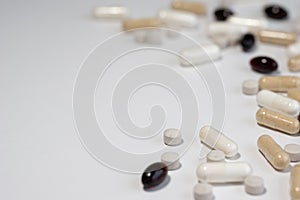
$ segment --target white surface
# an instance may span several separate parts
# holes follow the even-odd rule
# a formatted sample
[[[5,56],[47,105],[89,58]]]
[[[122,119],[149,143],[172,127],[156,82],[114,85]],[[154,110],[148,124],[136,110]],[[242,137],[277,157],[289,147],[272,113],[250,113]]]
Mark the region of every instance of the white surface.
[[[0,157],[1,161],[0,170],[0,199],[12,200],[65,199],[79,200],[84,199],[129,199],[133,200],[148,199],[193,199],[193,186],[197,183],[196,168],[199,163],[198,156],[200,145],[198,138],[181,160],[182,168],[178,171],[170,172],[171,182],[164,189],[149,193],[143,191],[139,175],[130,175],[117,172],[102,165],[91,157],[82,146],[75,130],[72,109],[72,91],[76,75],[83,60],[94,47],[108,37],[120,31],[120,23],[108,21],[96,21],[89,15],[93,8],[100,5],[124,5],[129,7],[133,17],[149,17],[157,14],[158,10],[169,7],[169,1],[142,1],[138,0],[118,1],[114,0],[98,1],[56,1],[13,1],[5,0],[1,3],[0,72],[0,89],[1,93],[0,104]],[[258,151],[256,145],[257,138],[264,133],[268,133],[283,146],[288,143],[299,143],[300,139],[261,127],[256,125],[255,114],[258,109],[254,97],[242,95],[240,89],[241,82],[246,79],[259,79],[261,75],[251,71],[248,62],[254,56],[263,54],[274,57],[279,63],[279,71],[283,74],[289,74],[287,67],[286,49],[276,46],[259,44],[257,50],[251,53],[243,53],[238,46],[222,51],[223,59],[215,63],[222,77],[226,94],[226,111],[224,131],[240,145],[241,159],[252,164],[255,174],[263,176],[268,193],[254,198],[259,200],[280,200],[289,198],[289,173],[281,173],[276,171],[269,165]],[[185,75],[199,94],[199,106],[202,112],[199,117],[200,127],[209,122],[210,110],[209,102],[202,83],[191,69],[181,69],[175,62],[171,63]],[[213,187],[216,199],[238,199],[249,200],[253,197],[245,193],[243,185]],[[249,3],[245,6],[233,7],[234,11],[239,15],[247,17],[261,17],[261,5],[255,4]],[[176,124],[176,103],[170,102],[171,97],[160,91],[154,91],[152,98],[160,95],[160,100],[168,103],[170,114],[168,118],[170,126]],[[143,97],[138,97],[140,102],[131,107],[137,123],[144,123],[148,116],[135,110],[144,110]],[[291,11],[291,19],[295,19],[299,14],[300,1],[291,0],[289,1],[278,1]],[[293,29],[288,23],[271,21],[272,27],[288,31]],[[202,31],[192,34],[196,40],[201,40]],[[209,7],[209,14],[218,3],[214,0]],[[204,30],[205,19],[200,18],[201,25],[200,30]],[[132,147],[125,142],[124,147]]]

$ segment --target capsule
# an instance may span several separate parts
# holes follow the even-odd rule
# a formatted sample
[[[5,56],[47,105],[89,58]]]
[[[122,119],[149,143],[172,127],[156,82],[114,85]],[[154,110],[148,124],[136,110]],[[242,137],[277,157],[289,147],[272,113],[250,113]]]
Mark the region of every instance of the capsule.
[[[299,133],[300,125],[298,119],[290,117],[287,116],[282,114],[265,108],[262,108],[257,111],[256,116],[257,123],[264,126],[277,130],[279,130],[285,133],[293,135]]]
[[[208,35],[212,37],[221,35],[222,36],[231,36],[233,35],[239,38],[250,31],[249,27],[233,24],[226,22],[213,22],[209,24],[207,29]]]
[[[257,95],[256,100],[258,105],[269,109],[275,111],[294,117],[298,116],[300,111],[300,106],[298,102],[297,101],[290,98],[273,92],[268,90],[261,90]]]
[[[133,29],[142,28],[156,28],[161,26],[161,21],[159,19],[155,18],[146,18],[144,19],[130,19],[123,21],[123,29],[124,31],[128,31]]]
[[[265,28],[269,25],[268,24],[267,20],[260,18],[262,19],[248,18],[244,18],[233,16],[232,16],[228,18],[228,22],[234,24],[238,25],[247,26],[252,29],[255,30]]]
[[[264,76],[259,79],[259,85],[260,89],[265,89],[270,90],[276,92],[287,92],[289,89],[294,88],[300,87],[300,78],[296,76]]]
[[[288,154],[273,140],[273,138],[268,135],[263,135],[261,136],[260,136],[257,142],[258,147],[261,152],[264,156],[275,169],[279,170],[283,170],[287,168],[289,166],[290,162],[290,158]]]
[[[198,180],[202,182],[215,183],[226,183],[243,182],[247,176],[251,175],[252,171],[252,167],[247,163],[245,162],[212,162],[208,163],[204,163],[199,165],[197,169],[197,174]]]
[[[107,6],[97,6],[99,7],[95,7],[93,11],[93,16],[96,18],[115,19],[122,19],[127,18],[129,14],[129,10],[125,7]]]
[[[210,147],[217,150],[223,151],[227,157],[234,157],[238,152],[238,146],[236,143],[226,136],[221,132],[217,130],[210,126],[205,126],[201,128],[199,135],[201,141]]]
[[[258,32],[258,36],[261,42],[269,43],[273,44],[282,45],[286,46],[294,43],[297,41],[297,37],[294,33],[288,32],[279,31],[267,30],[262,30]]]
[[[289,57],[293,57],[299,55],[300,53],[300,42],[298,42],[293,44],[292,44],[287,47],[287,54]]]
[[[195,14],[184,11],[170,10],[163,10],[159,12],[159,17],[164,24],[168,25],[186,27],[196,27],[198,23],[197,17]]]
[[[206,14],[206,9],[205,5],[202,4],[198,2],[190,1],[180,1],[176,0],[171,3],[171,7],[174,9],[179,10],[190,12],[191,12],[198,15],[202,15]]]
[[[296,164],[298,165],[293,166],[291,170],[290,179],[290,195],[292,200],[300,200],[300,164]]]
[[[300,88],[295,88],[288,90],[288,94],[287,92],[289,98],[293,99],[299,102],[300,104]]]
[[[293,57],[288,60],[288,67],[290,71],[295,72],[300,71],[300,54],[298,55]]]

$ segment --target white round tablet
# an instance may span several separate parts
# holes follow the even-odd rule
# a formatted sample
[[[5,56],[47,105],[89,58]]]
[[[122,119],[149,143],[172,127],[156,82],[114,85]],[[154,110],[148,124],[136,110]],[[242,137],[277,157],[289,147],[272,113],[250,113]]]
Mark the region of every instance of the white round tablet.
[[[300,161],[300,145],[296,144],[289,144],[285,145],[284,149],[288,155],[289,155],[292,162],[295,162]]]
[[[162,154],[161,158],[161,162],[162,162],[168,166],[168,170],[175,170],[180,168],[181,166],[180,162],[179,161],[179,154],[178,154],[175,152],[166,152]]]
[[[249,95],[253,95],[257,94],[257,93],[259,90],[259,86],[258,81],[254,80],[245,80],[242,84],[242,90],[244,94]]]
[[[195,185],[193,189],[194,197],[195,200],[213,200],[214,198],[212,187],[212,185],[205,183],[199,183]]]
[[[167,128],[164,132],[164,142],[166,145],[173,146],[180,145],[182,142],[182,137],[180,131],[180,130],[172,128],[168,129]]]
[[[244,181],[245,190],[248,194],[255,195],[259,195],[264,193],[265,192],[264,181],[261,177],[257,176],[251,176],[253,175],[246,177],[246,179]]]
[[[214,150],[210,151],[207,155],[207,162],[224,162],[225,160],[225,153],[223,151],[217,150]]]

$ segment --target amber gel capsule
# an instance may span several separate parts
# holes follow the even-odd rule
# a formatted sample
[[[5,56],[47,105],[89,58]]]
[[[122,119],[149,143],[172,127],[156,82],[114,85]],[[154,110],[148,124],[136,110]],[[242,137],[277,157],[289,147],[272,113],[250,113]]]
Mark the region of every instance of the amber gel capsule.
[[[300,164],[295,165],[291,170],[290,181],[290,191],[291,199],[294,200],[300,200]]]
[[[265,89],[270,90],[276,92],[286,92],[290,89],[292,88],[296,88],[300,87],[300,78],[296,76],[262,76],[259,81],[259,85],[260,89]]]
[[[262,108],[257,111],[256,116],[257,123],[276,130],[279,130],[285,133],[292,134],[296,134],[299,132],[300,126],[298,119],[290,117],[289,117],[278,112],[273,111],[265,108]]]
[[[290,162],[290,158],[288,154],[273,140],[273,138],[268,135],[264,135],[260,136],[257,142],[258,147],[261,152],[265,157],[271,164],[275,169],[279,170],[283,170],[287,168],[289,166]]]

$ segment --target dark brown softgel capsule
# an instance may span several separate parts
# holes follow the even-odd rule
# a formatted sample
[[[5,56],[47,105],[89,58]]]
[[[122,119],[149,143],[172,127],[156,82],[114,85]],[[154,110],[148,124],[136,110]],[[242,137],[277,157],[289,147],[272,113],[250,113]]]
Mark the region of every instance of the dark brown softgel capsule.
[[[152,164],[146,168],[142,175],[142,182],[144,186],[144,189],[148,189],[157,186],[163,182],[166,178],[168,173],[168,169],[166,165],[165,164],[161,162],[157,162]]]
[[[278,66],[277,62],[271,58],[263,56],[258,56],[260,57],[253,57],[255,58],[251,59],[250,64],[253,70],[257,72],[266,74],[269,73],[273,72],[277,70]]]
[[[282,7],[278,5],[268,5],[270,6],[266,6],[264,11],[265,11],[266,16],[272,19],[279,20],[283,20],[288,18],[288,14],[287,10]]]

